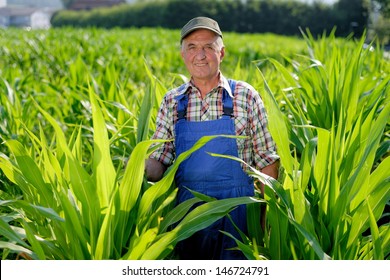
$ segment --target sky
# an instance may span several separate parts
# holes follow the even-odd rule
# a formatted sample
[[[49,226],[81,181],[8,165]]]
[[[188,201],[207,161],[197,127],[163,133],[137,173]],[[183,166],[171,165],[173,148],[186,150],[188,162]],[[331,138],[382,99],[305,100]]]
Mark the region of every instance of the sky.
[[[5,3],[12,4],[28,3],[32,2],[36,2],[37,0],[0,0],[0,7],[3,6],[5,6]],[[338,1],[336,0],[296,0],[298,1],[311,3],[310,2],[318,1],[329,4],[332,4]],[[60,0],[39,0],[37,1],[41,1],[43,3],[52,2],[50,1],[56,2],[60,2]],[[130,3],[136,1],[134,0],[125,0]],[[52,3],[50,6],[53,5]]]
[[[329,4],[332,4],[338,1],[336,0],[300,0],[298,1],[305,2],[311,2],[318,1]]]

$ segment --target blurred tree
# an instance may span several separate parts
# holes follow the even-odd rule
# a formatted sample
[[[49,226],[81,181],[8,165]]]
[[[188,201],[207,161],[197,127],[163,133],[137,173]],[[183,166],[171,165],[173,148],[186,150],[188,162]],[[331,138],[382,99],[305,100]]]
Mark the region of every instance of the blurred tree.
[[[62,0],[63,5],[65,8],[69,8],[70,6],[75,0]]]
[[[370,19],[368,31],[368,40],[378,39],[380,44],[390,46],[390,0],[372,0],[371,2]]]
[[[375,0],[372,2],[377,2],[379,5],[379,11],[384,18],[389,18],[390,16],[390,0]]]
[[[363,33],[367,26],[368,22],[370,4],[370,0],[339,0],[335,5],[338,10],[339,16],[339,24],[337,24],[339,33],[340,32],[343,34],[353,32],[354,36],[360,37]]]

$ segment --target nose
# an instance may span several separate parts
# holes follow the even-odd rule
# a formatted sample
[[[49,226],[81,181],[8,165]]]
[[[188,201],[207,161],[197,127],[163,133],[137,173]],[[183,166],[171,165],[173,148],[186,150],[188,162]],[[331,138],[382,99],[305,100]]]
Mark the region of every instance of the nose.
[[[196,55],[198,57],[196,58],[203,59],[206,57],[206,52],[204,48],[199,48]]]

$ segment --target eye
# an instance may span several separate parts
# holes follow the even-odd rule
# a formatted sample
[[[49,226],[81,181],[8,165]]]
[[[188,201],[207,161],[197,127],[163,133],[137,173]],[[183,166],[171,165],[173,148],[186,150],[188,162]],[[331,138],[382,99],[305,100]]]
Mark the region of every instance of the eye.
[[[196,51],[196,47],[194,45],[191,45],[187,46],[187,51],[191,52],[195,52]]]
[[[216,48],[212,45],[206,45],[208,46],[204,46],[206,47],[204,48],[206,52],[211,53],[216,51]]]

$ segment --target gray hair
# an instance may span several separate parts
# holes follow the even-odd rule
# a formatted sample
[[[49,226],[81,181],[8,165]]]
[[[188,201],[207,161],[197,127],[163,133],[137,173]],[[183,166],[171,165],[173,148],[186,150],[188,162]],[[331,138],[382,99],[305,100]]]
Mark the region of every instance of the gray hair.
[[[218,36],[217,41],[216,39],[216,43],[218,47],[220,50],[224,47],[224,43],[222,37]]]
[[[222,37],[221,37],[217,35],[216,36],[217,38],[215,42],[213,43],[216,43],[217,47],[220,50],[218,51],[222,50],[223,47],[224,49],[224,43]],[[185,41],[185,37],[181,43],[181,49],[183,50],[184,45],[183,42]]]

